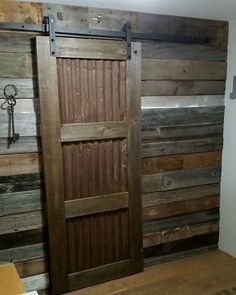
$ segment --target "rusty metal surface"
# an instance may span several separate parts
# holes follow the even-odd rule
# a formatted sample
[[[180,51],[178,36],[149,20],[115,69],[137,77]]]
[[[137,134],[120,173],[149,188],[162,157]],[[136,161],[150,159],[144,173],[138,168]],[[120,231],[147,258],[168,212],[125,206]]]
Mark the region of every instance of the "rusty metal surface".
[[[67,59],[58,58],[58,76],[61,117],[62,123],[77,123],[109,121],[119,121],[126,120],[126,61],[93,60]]]
[[[61,123],[81,123],[126,120],[126,61],[64,59],[60,58],[57,62],[58,66],[58,77],[61,118]],[[115,139],[111,140],[89,141],[62,144],[63,153],[64,175],[66,200],[81,198],[87,198],[101,195],[128,191],[127,176],[127,139]],[[70,273],[87,269],[122,260],[129,257],[128,216],[128,209],[96,214],[67,220],[67,229],[69,256],[69,269]]]

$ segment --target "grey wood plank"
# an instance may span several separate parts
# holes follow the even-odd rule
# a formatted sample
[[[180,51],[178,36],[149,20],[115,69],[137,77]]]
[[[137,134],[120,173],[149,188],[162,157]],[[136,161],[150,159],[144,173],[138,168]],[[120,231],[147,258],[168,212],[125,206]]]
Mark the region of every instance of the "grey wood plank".
[[[31,34],[18,33],[10,32],[1,32],[0,37],[0,52],[13,53],[31,53],[35,51],[35,35]]]
[[[205,107],[220,106],[224,106],[225,99],[225,95],[204,95],[198,96],[200,95],[188,96],[181,96],[176,95],[172,96],[142,96],[141,103],[142,110],[148,109],[165,108],[176,108],[197,107]]]
[[[43,204],[43,194],[42,190],[38,189],[36,190],[24,191],[18,192],[1,194],[0,197],[0,216],[4,216],[6,215],[20,213],[33,211],[42,209],[44,205]]]
[[[227,62],[227,51],[225,48],[206,46],[198,44],[189,44],[173,43],[163,42],[144,41],[142,44],[142,59],[162,59],[197,60],[220,61]]]
[[[31,113],[25,113],[21,112],[23,113],[17,113],[14,115],[15,125],[15,130],[18,134],[19,132],[20,137],[27,137],[38,136],[40,135],[39,124],[39,114]],[[7,110],[2,110],[0,113],[0,138],[8,137],[9,119],[9,115],[7,114]]]
[[[161,142],[143,143],[142,146],[142,157],[144,158],[148,157],[152,157],[164,155],[185,154],[187,153],[204,152],[218,150],[222,150],[223,146],[223,140],[222,136],[218,137],[198,138],[194,139],[182,140],[165,141]]]
[[[26,137],[20,136],[20,140],[10,146],[10,147],[8,150],[7,138],[1,138],[0,136],[0,154],[2,155],[7,154],[22,153],[39,152],[41,149],[41,144],[40,139],[39,137],[35,137],[29,136],[31,137]]]
[[[44,274],[39,274],[37,275],[24,278],[21,279],[22,282],[24,286],[26,291],[29,292],[37,290],[38,291],[47,289],[49,286],[49,274],[47,273],[42,273]]]
[[[5,98],[3,91],[5,86],[9,84],[12,84],[16,86],[18,90],[18,95],[15,97],[18,98],[25,99],[36,98],[38,97],[37,84],[37,80],[35,79],[24,79],[10,78],[12,79],[6,78],[0,78],[0,99],[3,98]],[[20,102],[21,101],[18,101],[18,105]],[[26,103],[27,103],[26,99],[25,102]],[[1,49],[1,45],[0,47]]]
[[[218,183],[220,182],[221,170],[219,166],[214,168],[206,168],[176,171],[172,172],[160,173],[149,175],[142,175],[142,192],[145,193],[159,191],[164,191],[188,187],[210,184]]]
[[[82,7],[67,5],[61,5],[55,4],[43,3],[42,6],[42,14],[45,15],[53,15],[56,21],[56,24],[61,27],[72,27],[77,28],[84,29],[88,28],[88,8],[86,7]]]
[[[156,192],[150,193],[146,193],[142,195],[142,206],[143,208],[162,205],[162,204],[166,204],[174,202],[183,201],[214,195],[218,195],[220,192],[220,185],[218,184],[213,184],[209,185],[206,185],[200,186],[181,189],[176,189],[176,190]]]
[[[142,80],[209,80],[226,80],[226,63],[222,62],[204,61],[175,60],[153,59],[142,59]]]
[[[5,53],[0,53],[0,62],[1,66],[0,69],[0,77],[3,78],[31,78],[36,77],[36,69],[35,58],[34,56],[30,54],[16,53],[7,53],[3,52]]]
[[[145,128],[142,132],[142,137],[143,143],[148,142],[162,141],[170,139],[193,139],[205,137],[222,137],[223,131],[223,124],[216,124],[214,125],[206,125],[194,126],[190,126],[166,127],[157,127],[149,128],[149,130],[145,130]]]
[[[42,213],[39,209],[38,211],[33,211],[24,213],[9,215],[1,217],[0,218],[0,232],[1,234],[5,234],[23,231],[37,229],[42,228],[43,224],[44,224],[43,220]]]
[[[161,219],[143,223],[143,231],[144,235],[150,233],[154,233],[160,231],[166,230],[167,229],[176,228],[180,226],[184,226],[214,220],[219,220],[220,216],[219,211],[219,209],[212,209],[210,210],[187,214],[175,217]]]
[[[143,109],[141,114],[142,130],[147,130],[153,127],[173,127],[187,125],[203,125],[218,124],[222,124],[224,120],[224,106],[213,106],[211,107],[193,107],[179,108],[147,109]]]
[[[127,122],[121,121],[117,121],[115,122],[104,122],[84,123],[62,124],[61,127],[61,142],[70,142],[79,141],[107,139],[118,138],[124,138],[128,136],[128,131]]]
[[[12,262],[26,261],[32,259],[40,258],[45,256],[45,247],[44,243],[37,243],[39,244],[30,245],[14,248],[0,250],[0,261],[4,263],[8,262]]]
[[[142,82],[142,95],[144,96],[161,95],[159,96],[190,95],[223,95],[225,92],[225,81],[199,81],[189,80],[191,81],[185,80],[174,80],[176,81],[166,80],[147,80]]]
[[[89,28],[92,29],[121,30],[124,24],[130,21],[134,32],[155,33],[162,35],[173,36],[179,38],[192,36],[197,37],[205,38],[206,43],[215,46],[219,46],[227,49],[227,42],[228,24],[224,22],[190,18],[153,14],[147,13],[123,11],[100,8],[89,8]],[[95,17],[99,14],[102,15],[102,21],[98,24],[93,21],[93,17]]]

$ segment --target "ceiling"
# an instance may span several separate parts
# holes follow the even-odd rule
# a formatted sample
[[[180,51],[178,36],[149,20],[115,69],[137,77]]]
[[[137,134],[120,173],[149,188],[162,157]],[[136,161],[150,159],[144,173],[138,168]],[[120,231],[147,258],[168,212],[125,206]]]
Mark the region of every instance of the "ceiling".
[[[115,9],[137,11],[153,13],[162,14],[181,16],[213,19],[224,20],[236,19],[236,0],[20,0],[27,2],[39,2],[54,3],[72,5],[85,6],[89,6],[103,8],[110,8]]]

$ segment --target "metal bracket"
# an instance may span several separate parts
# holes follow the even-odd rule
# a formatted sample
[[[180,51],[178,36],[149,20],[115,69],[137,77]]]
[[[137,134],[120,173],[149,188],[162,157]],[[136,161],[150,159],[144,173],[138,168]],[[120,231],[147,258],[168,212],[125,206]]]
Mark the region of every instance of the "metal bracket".
[[[236,99],[236,76],[234,76],[233,79],[233,90],[231,94],[230,95],[230,99],[232,100]]]
[[[126,34],[127,50],[127,59],[131,59],[131,47],[132,37],[131,33],[132,35],[132,29],[131,24],[129,21],[126,25],[125,23],[123,30]]]
[[[56,56],[57,47],[56,46],[56,39],[55,24],[55,20],[53,16],[51,15],[44,17],[45,25],[45,34],[47,34],[49,35],[50,47],[50,52],[51,56]]]

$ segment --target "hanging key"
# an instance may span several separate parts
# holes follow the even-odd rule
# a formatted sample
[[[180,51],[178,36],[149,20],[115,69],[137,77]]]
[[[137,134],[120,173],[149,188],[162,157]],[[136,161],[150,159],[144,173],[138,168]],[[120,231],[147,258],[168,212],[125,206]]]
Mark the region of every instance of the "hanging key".
[[[16,104],[16,100],[15,97],[17,96],[18,92],[16,86],[8,84],[4,89],[4,94],[6,98],[8,116],[8,148],[10,148],[11,144],[16,142],[18,141],[20,136],[19,135],[18,133],[15,133],[14,111],[14,108]]]
[[[17,133],[15,133],[14,113],[14,108],[16,104],[16,102],[14,98],[12,99],[8,99],[8,105],[9,103],[8,110],[9,122],[8,139],[8,148],[10,148],[11,144],[12,144],[18,141],[19,139],[19,134]]]

